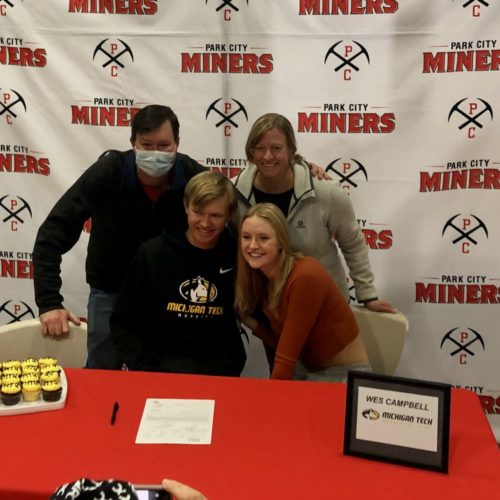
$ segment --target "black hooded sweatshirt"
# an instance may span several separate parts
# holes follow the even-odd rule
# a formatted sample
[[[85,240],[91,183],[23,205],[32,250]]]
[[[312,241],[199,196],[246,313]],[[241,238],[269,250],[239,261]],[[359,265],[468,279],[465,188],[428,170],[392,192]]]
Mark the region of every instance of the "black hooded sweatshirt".
[[[159,236],[141,245],[132,263],[110,321],[112,336],[119,355],[129,369],[178,373],[239,376],[245,364],[246,356],[233,307],[234,297],[236,242],[227,230],[223,232],[216,246],[207,250],[194,247],[187,241],[185,225],[171,226]]]

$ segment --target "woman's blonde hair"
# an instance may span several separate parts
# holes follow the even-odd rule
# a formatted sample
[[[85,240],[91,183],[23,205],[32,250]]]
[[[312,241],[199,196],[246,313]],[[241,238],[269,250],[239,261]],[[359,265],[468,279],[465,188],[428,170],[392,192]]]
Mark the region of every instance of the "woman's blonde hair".
[[[288,119],[282,115],[277,113],[268,113],[258,118],[253,124],[246,141],[245,150],[248,161],[255,164],[253,151],[256,146],[262,139],[266,133],[273,129],[277,129],[285,135],[288,149],[290,153],[289,164],[291,165],[303,163],[303,157],[297,153],[297,146],[294,131],[292,125]]]
[[[238,247],[238,262],[236,284],[236,309],[242,317],[249,315],[259,303],[266,305],[272,312],[277,312],[283,288],[293,267],[294,259],[301,255],[292,251],[289,242],[289,235],[287,222],[282,212],[276,205],[269,203],[259,203],[250,208],[241,221],[240,230],[240,237]],[[244,221],[251,217],[258,217],[268,222],[274,230],[280,249],[278,260],[276,264],[277,268],[275,278],[271,281],[258,269],[252,269],[243,256],[241,249],[241,232]]]

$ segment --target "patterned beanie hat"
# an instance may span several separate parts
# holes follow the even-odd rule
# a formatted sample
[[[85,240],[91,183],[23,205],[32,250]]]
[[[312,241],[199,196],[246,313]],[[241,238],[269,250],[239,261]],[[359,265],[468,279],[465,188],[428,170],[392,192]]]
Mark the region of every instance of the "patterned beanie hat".
[[[57,490],[51,497],[51,500],[137,500],[137,495],[132,485],[127,482],[116,480],[94,480],[83,478],[76,481],[62,485]]]

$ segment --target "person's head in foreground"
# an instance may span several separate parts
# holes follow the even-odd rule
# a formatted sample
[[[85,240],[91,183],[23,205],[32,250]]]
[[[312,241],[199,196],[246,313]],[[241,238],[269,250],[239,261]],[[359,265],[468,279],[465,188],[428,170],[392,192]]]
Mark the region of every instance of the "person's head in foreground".
[[[76,481],[62,485],[57,489],[51,497],[51,500],[141,500],[137,492],[133,485],[127,482],[118,480],[96,480],[83,478]],[[162,484],[163,492],[169,493],[174,500],[207,500],[203,494],[187,485],[171,479],[163,479]]]

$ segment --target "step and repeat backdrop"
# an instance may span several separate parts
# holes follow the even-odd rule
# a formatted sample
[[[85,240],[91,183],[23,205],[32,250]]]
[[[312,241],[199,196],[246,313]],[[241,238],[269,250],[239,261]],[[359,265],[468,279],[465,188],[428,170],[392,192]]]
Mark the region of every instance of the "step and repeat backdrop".
[[[499,308],[500,297],[499,150],[500,128],[500,3],[492,0],[0,0],[0,325],[37,316],[33,293],[32,249],[36,230],[60,195],[107,149],[129,149],[130,119],[144,105],[155,103],[170,105],[181,119],[180,150],[207,166],[233,176],[246,166],[244,144],[252,122],[267,111],[286,114],[294,126],[302,156],[326,168],[351,198],[367,242],[380,297],[388,300],[409,317],[410,331],[397,374],[445,382],[477,392],[498,439],[500,435]],[[85,227],[78,244],[63,259],[63,291],[66,306],[85,318],[88,289],[83,271],[89,229]],[[259,350],[250,349],[248,373],[257,374],[265,364]]]

